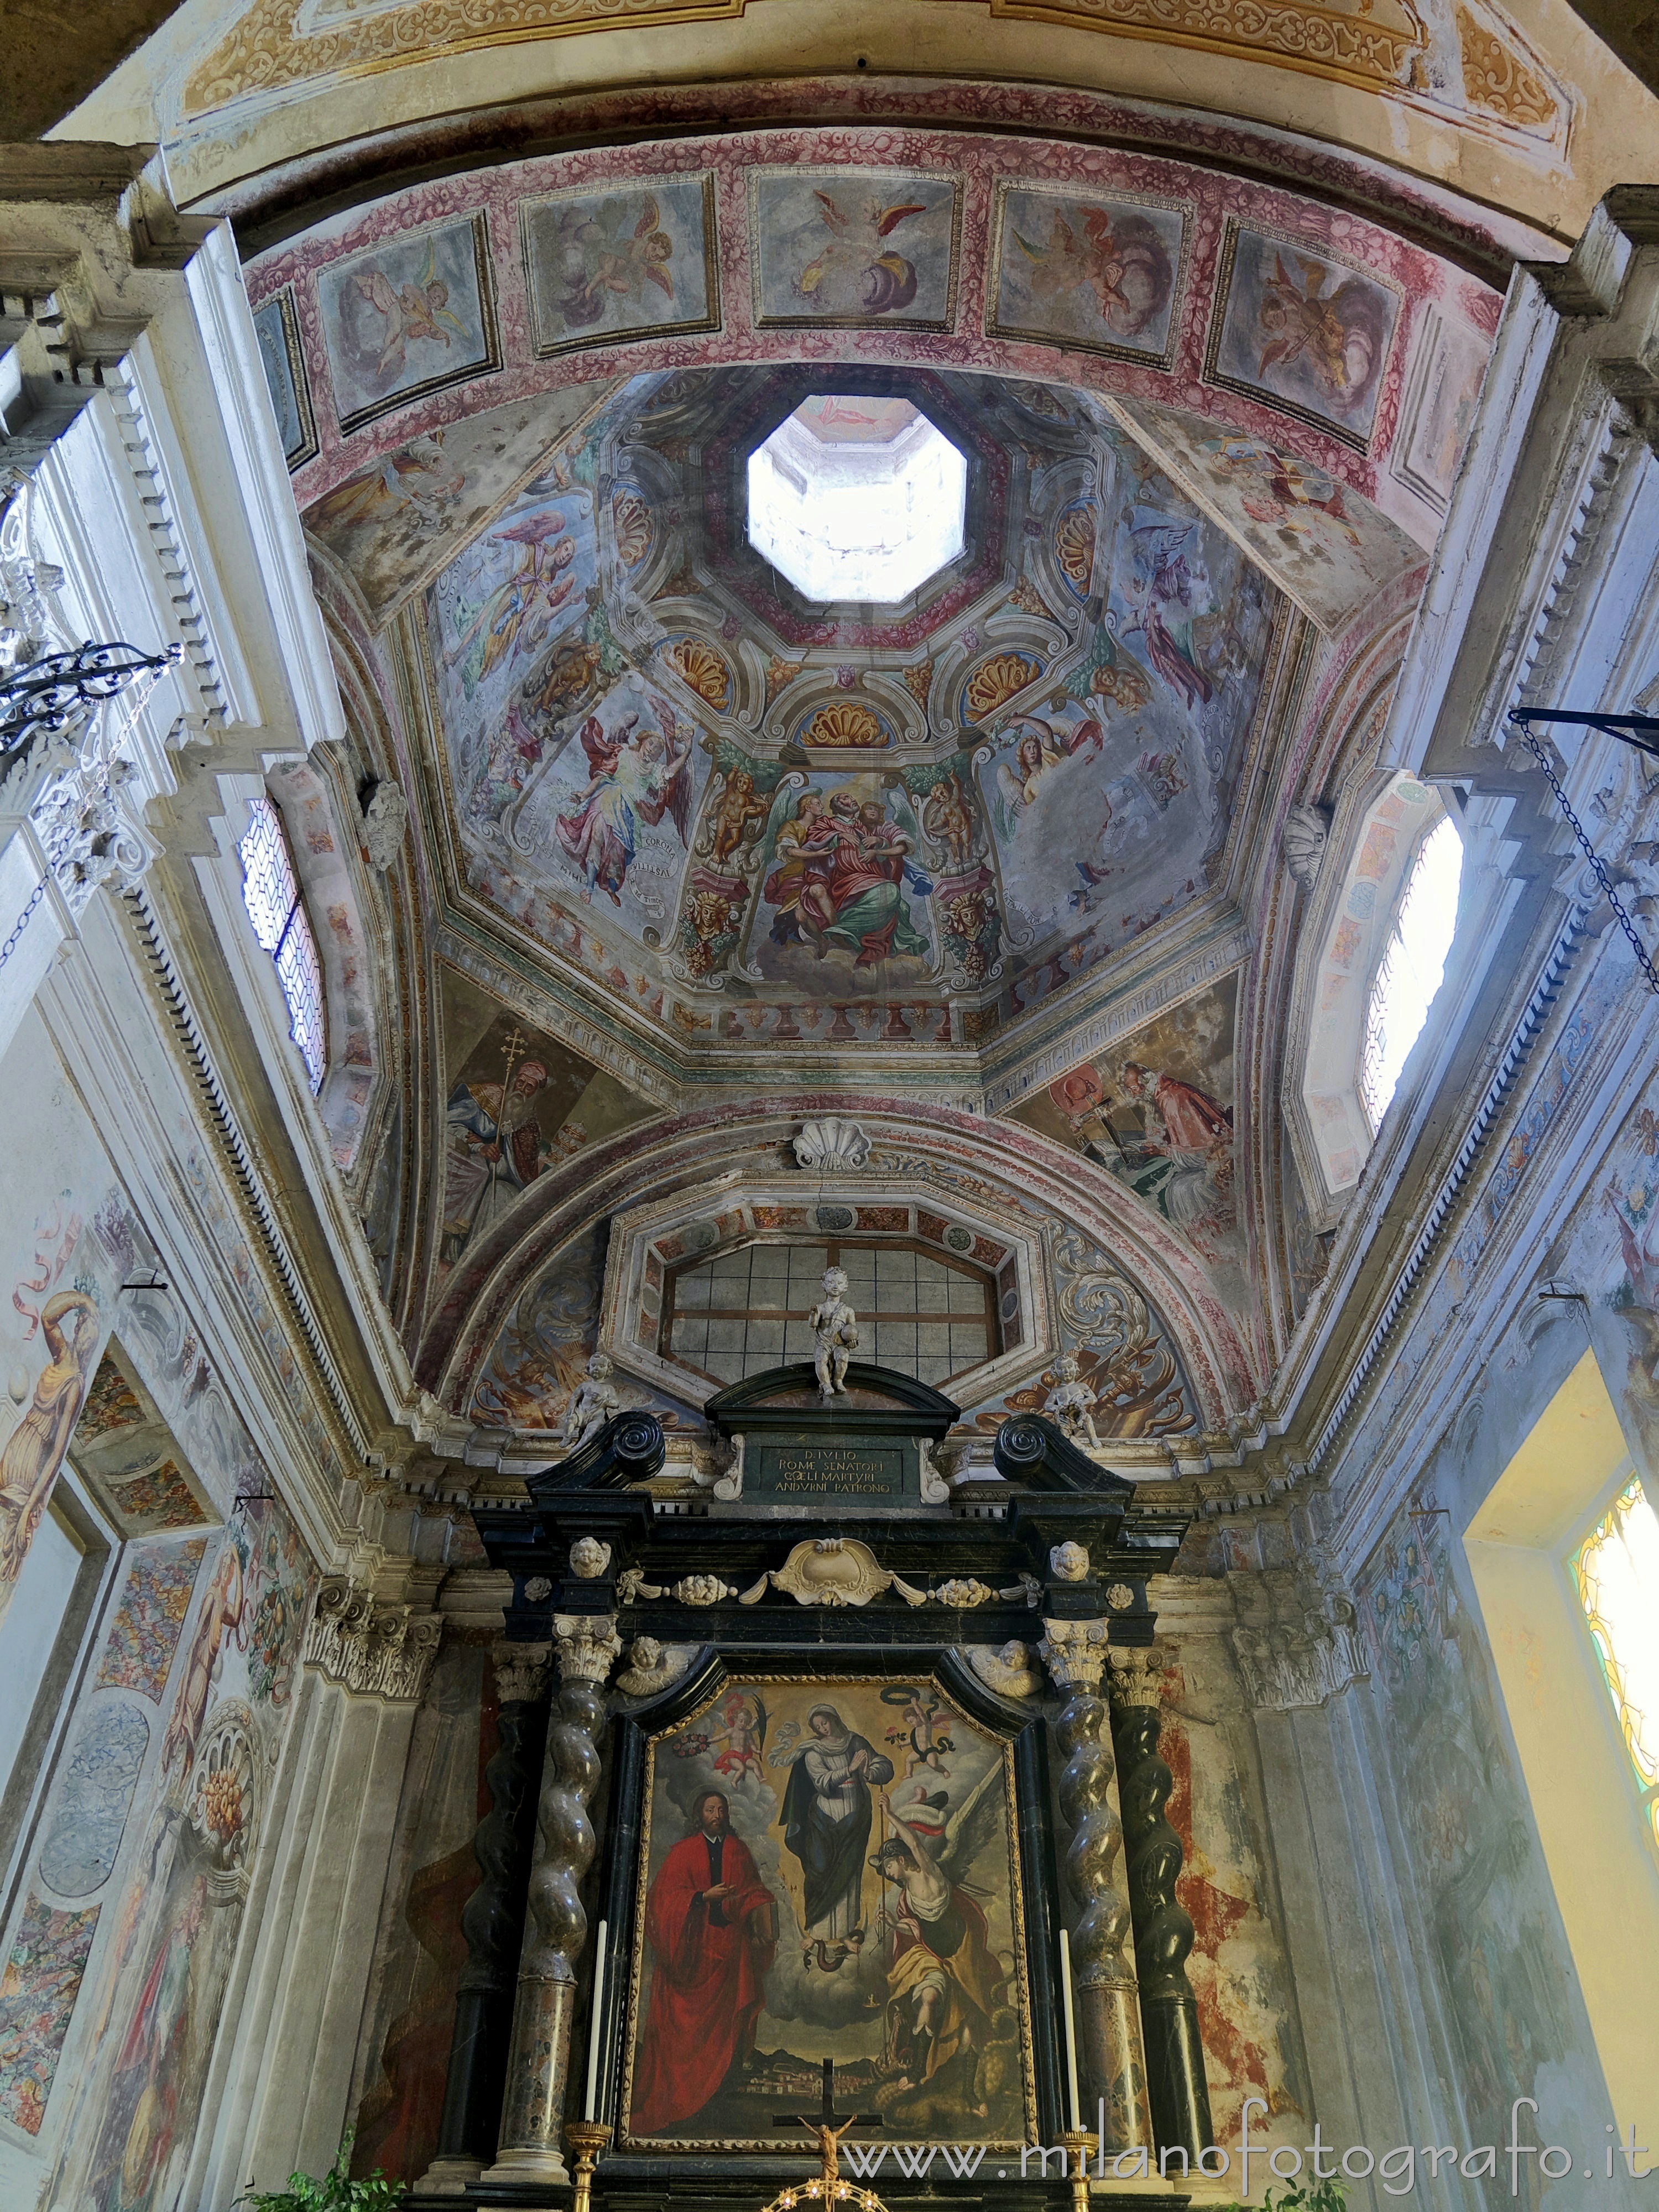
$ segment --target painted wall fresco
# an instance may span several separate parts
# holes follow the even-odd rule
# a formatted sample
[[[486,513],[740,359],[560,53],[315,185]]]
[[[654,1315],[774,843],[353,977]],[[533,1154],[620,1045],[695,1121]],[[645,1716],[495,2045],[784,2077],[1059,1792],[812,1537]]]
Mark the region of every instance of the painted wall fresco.
[[[534,347],[538,355],[554,355],[605,336],[647,337],[717,328],[720,311],[716,280],[718,257],[713,175],[663,178],[640,182],[625,193],[592,193],[578,188],[522,204],[520,218]]]
[[[1235,1295],[1243,1295],[1235,1198],[1236,1111],[1233,1055],[1238,977],[1231,975],[1132,1034],[1107,1060],[1091,1061],[1050,1084],[1042,1094],[1010,1109],[1010,1116],[1081,1153],[1103,1168],[1176,1228],[1232,1285]]]
[[[70,1449],[74,1465],[123,1535],[129,1538],[205,1525],[214,1517],[183,1465],[170,1430],[142,1400],[125,1374],[112,1342],[103,1356]]]
[[[1368,442],[1402,302],[1395,288],[1354,264],[1319,251],[1298,235],[1261,231],[1235,221],[1226,236],[1207,367],[1217,380],[1251,393],[1268,394],[1292,414],[1309,416],[1363,450]]]
[[[749,179],[750,255],[753,271],[753,318],[756,327],[901,324],[922,330],[944,330],[955,319],[959,188],[954,178],[897,169],[791,168],[754,170]]]
[[[319,449],[292,292],[286,289],[262,303],[254,313],[254,329],[287,465],[291,472],[313,457]]]
[[[595,205],[713,174],[720,228],[717,309],[699,358],[710,366],[794,358],[800,325],[837,326],[837,358],[1091,383],[1101,342],[1116,345],[1163,285],[1151,240],[1131,225],[1084,285],[1106,311],[1068,328],[1076,302],[1028,313],[1001,290],[1005,258],[993,252],[1003,188],[1085,209],[1136,208],[1168,250],[1158,208],[1181,210],[1188,270],[1176,284],[1164,352],[1144,349],[1162,309],[1122,347],[1113,387],[1118,396],[1200,410],[1218,427],[1262,440],[1376,500],[1419,539],[1431,543],[1438,511],[1387,465],[1398,429],[1405,361],[1431,307],[1490,340],[1498,295],[1453,262],[1342,208],[1184,159],[1171,124],[1144,112],[1101,124],[1096,98],[1046,89],[1040,106],[996,87],[993,132],[886,130],[879,123],[676,138],[668,160],[661,134],[454,174],[411,187],[258,257],[249,273],[255,303],[291,287],[322,445],[296,478],[302,508],[422,432],[453,432],[472,405],[531,400],[544,385],[521,249],[520,208],[562,195]],[[501,369],[488,380],[399,403],[396,420],[342,434],[354,397],[334,390],[319,285],[343,263],[422,237],[474,213],[487,221],[506,338]],[[1297,267],[1285,296],[1289,325],[1348,380],[1339,404],[1304,357],[1267,363],[1246,343],[1247,382],[1218,386],[1204,368],[1230,224],[1324,264],[1332,277],[1313,291]],[[678,332],[647,338],[601,319],[579,337],[596,374],[671,372],[683,365]],[[1404,302],[1385,361],[1373,378],[1358,362],[1365,332],[1337,295],[1352,273]],[[616,281],[668,304],[659,286],[623,264],[665,227],[661,198],[657,225],[635,241],[619,235]],[[1420,206],[1408,190],[1401,213],[1415,237],[1459,230],[1447,208]],[[1249,301],[1238,289],[1237,337],[1252,342],[1272,267]],[[939,204],[948,192],[957,200],[953,301]],[[678,98],[677,124],[717,113],[696,94]],[[1054,246],[1052,223],[1020,232],[1042,258]],[[1296,379],[1307,375],[1319,404],[1297,410]],[[1489,240],[1468,239],[1469,265],[1492,251]],[[1352,441],[1355,414],[1369,415],[1363,453]],[[1002,128],[1011,98],[1024,116],[1018,132]],[[573,289],[593,281],[582,246]],[[1076,127],[1051,140],[1042,134],[1067,112]],[[1279,141],[1273,159],[1297,169],[1296,151]],[[1500,252],[1526,254],[1528,242],[1506,234]],[[1308,180],[1328,194],[1330,177],[1316,163]],[[880,109],[882,89],[860,86]]]
[[[1191,497],[1218,519],[1281,588],[1322,629],[1333,635],[1345,628],[1361,606],[1421,558],[1417,544],[1364,496],[1316,464],[1261,439],[1218,429],[1199,416],[1146,403],[1115,403],[1115,411]]]
[[[58,1909],[31,1894],[15,1935],[0,1984],[0,2116],[32,2137],[40,2134],[99,1917],[99,1906],[75,1911]]]
[[[586,1231],[563,1249],[519,1297],[480,1370],[469,1406],[470,1418],[483,1425],[558,1431],[588,1359],[598,1345],[609,1226],[602,1222]],[[651,1409],[667,1427],[697,1419],[689,1407],[623,1374],[613,1378],[623,1407]]]
[[[1196,1401],[1166,1322],[1107,1254],[1074,1229],[1065,1229],[1053,1240],[1052,1250],[1062,1346],[1079,1360],[1079,1379],[1096,1397],[1092,1418],[1101,1439],[1181,1436],[1199,1427]],[[1035,1380],[996,1401],[964,1410],[966,1418],[982,1431],[994,1432],[1012,1413],[1040,1412],[1059,1378],[1047,1368]]]
[[[1186,246],[1186,216],[1181,204],[1127,198],[1094,198],[1006,184],[999,189],[993,255],[991,328],[1002,336],[1041,339],[1104,353],[1145,356],[1167,366]]]
[[[96,1700],[78,1723],[46,1826],[39,1861],[41,1880],[61,1898],[77,1899],[100,1888],[112,1869],[150,1740],[150,1727],[140,1708],[118,1698]]]
[[[412,238],[386,242],[333,264],[319,283],[319,303],[340,425],[347,432],[409,398],[465,380],[498,365],[491,262],[485,225],[477,218],[434,227]]]
[[[831,1685],[732,1676],[708,1707],[652,1746],[625,2101],[629,2139],[640,2144],[736,2142],[775,2154],[775,2111],[817,2086],[820,2060],[832,2057],[847,2096],[878,2106],[898,2136],[1011,2143],[1025,2139],[1030,2106],[1023,1925],[1009,1765],[1003,1748],[928,1683],[837,1680]],[[720,1927],[694,1896],[708,1887],[715,1853],[729,1893]],[[852,1803],[846,1819],[828,1823],[817,1800],[831,1784]],[[948,1928],[956,1943],[928,1937]]]
[[[1559,2066],[1577,2047],[1578,2027],[1558,1918],[1503,1723],[1478,1619],[1447,1554],[1446,1518],[1419,1496],[1401,1509],[1364,1572],[1357,1594],[1384,1699],[1388,1753],[1412,1877],[1449,2003],[1443,2008],[1461,2098],[1474,2142],[1501,2142],[1514,2097],[1536,2093],[1540,2074]],[[1523,2177],[1522,2202],[1539,2202],[1538,2178]]]
[[[366,2025],[363,2046],[370,2055],[357,2113],[352,2170],[364,2175],[376,2169],[413,2184],[435,2155],[455,2014],[455,1998],[468,1952],[460,1916],[480,1877],[472,1843],[478,1822],[490,1808],[484,1770],[498,1748],[496,1692],[488,1653],[446,1637],[416,1722],[399,1811],[400,1835],[406,1835],[406,1887],[391,1923],[382,1922],[372,2017]]]
[[[48,2190],[103,2212],[170,2203],[191,2146],[291,1693],[314,1573],[296,1527],[275,1498],[245,1497],[206,1554],[185,1627],[149,1782],[142,1837],[128,1854],[120,1903],[98,1961],[91,2016],[75,2028],[85,2051]]]
[[[131,1688],[159,1704],[171,1666],[208,1540],[198,1537],[182,1544],[141,1546],[133,1550],[94,1686]]]
[[[0,1372],[8,1382],[7,1401],[0,1401],[0,1613],[7,1606],[94,1376],[118,1285],[129,1278],[136,1252],[134,1224],[79,1100],[36,1017],[21,1024],[0,1067],[0,1108],[12,1133],[4,1206],[0,1207],[0,1285],[11,1286],[0,1330]]]
[[[1264,2099],[1267,2112],[1252,2112],[1249,2132],[1269,2142],[1304,2143],[1312,2113],[1290,1964],[1266,1875],[1270,1847],[1234,1745],[1233,1729],[1249,1725],[1230,1657],[1218,1638],[1185,1637],[1174,1643],[1159,1747],[1174,1779],[1166,1814],[1182,1841],[1184,1863],[1176,1893],[1194,1922],[1194,1937],[1188,1970],[1198,2005],[1215,2142],[1237,2145],[1244,2098]]]
[[[580,383],[420,433],[326,492],[305,512],[306,526],[350,575],[373,623],[379,626],[463,550],[528,477],[550,465],[550,454],[573,425],[611,388],[610,380]]]
[[[1431,307],[1425,316],[1408,375],[1399,434],[1390,465],[1394,472],[1430,505],[1443,512],[1449,502],[1457,467],[1473,423],[1490,351],[1482,334]]]
[[[451,1265],[504,1219],[532,1182],[590,1145],[648,1117],[653,1109],[575,1053],[524,1023],[447,966],[441,970],[447,1095],[442,1263]]]

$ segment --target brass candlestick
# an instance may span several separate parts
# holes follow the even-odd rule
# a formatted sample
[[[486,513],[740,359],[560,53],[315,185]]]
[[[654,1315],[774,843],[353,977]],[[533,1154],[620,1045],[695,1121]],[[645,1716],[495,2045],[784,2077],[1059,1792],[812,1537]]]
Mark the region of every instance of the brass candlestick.
[[[1088,2212],[1090,2202],[1089,2160],[1097,2146],[1097,2136],[1085,2130],[1073,2130],[1063,2132],[1060,2138],[1066,2153],[1074,2212]]]
[[[612,2131],[611,2125],[595,2121],[567,2120],[564,2129],[565,2143],[574,2158],[574,2212],[589,2212],[592,2177],[599,2153],[610,2141]]]

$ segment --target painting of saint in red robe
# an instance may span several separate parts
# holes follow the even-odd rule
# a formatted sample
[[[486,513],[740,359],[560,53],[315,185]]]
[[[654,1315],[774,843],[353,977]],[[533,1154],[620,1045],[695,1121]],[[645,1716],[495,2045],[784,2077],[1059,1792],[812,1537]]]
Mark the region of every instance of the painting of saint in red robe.
[[[630,2121],[635,2135],[651,2135],[675,2127],[701,2112],[753,2052],[757,2021],[764,2004],[765,1978],[775,1953],[776,1907],[773,1893],[760,1878],[748,1847],[731,1832],[726,1797],[711,1790],[697,1801],[691,1831],[671,1848],[647,1893],[645,1939],[651,1965]]]

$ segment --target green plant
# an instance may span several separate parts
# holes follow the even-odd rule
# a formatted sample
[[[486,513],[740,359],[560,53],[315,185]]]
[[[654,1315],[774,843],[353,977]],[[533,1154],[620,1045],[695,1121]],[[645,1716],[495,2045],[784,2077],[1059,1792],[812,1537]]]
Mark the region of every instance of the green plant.
[[[248,2191],[237,2200],[238,2206],[251,2208],[251,2212],[392,2212],[407,2193],[404,2183],[386,2180],[378,2167],[368,2178],[353,2179],[348,2169],[356,2130],[347,2130],[332,2167],[319,2179],[297,2172],[290,2176],[287,2190],[273,2192]]]
[[[1318,2181],[1311,2181],[1304,2187],[1285,2191],[1276,2200],[1270,2188],[1266,2197],[1266,2212],[1346,2212],[1346,2193],[1337,2180],[1328,2179]]]

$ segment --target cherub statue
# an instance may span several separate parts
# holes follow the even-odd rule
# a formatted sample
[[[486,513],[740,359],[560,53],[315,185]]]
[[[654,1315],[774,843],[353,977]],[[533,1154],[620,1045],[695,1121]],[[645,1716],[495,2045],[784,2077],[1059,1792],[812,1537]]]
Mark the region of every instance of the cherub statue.
[[[1043,1406],[1044,1414],[1056,1423],[1068,1441],[1079,1447],[1099,1449],[1100,1443],[1092,1415],[1098,1400],[1079,1378],[1080,1367],[1076,1354],[1066,1351],[1053,1364],[1057,1386],[1049,1394]]]
[[[817,1340],[814,1367],[822,1398],[828,1400],[836,1395],[846,1395],[845,1377],[851,1352],[859,1346],[855,1313],[845,1299],[849,1280],[842,1269],[831,1267],[821,1278],[825,1296],[807,1317]]]
[[[609,1356],[597,1351],[586,1363],[586,1376],[571,1398],[563,1420],[563,1439],[568,1449],[574,1451],[589,1442],[620,1410],[619,1396],[611,1380],[614,1368]]]

